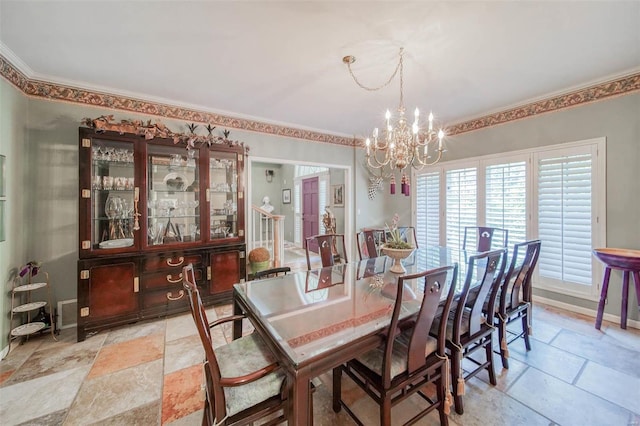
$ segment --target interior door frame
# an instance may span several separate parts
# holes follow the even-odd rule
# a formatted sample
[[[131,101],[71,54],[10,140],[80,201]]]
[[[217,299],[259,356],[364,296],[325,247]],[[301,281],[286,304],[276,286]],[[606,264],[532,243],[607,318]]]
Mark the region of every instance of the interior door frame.
[[[353,244],[355,195],[353,193],[353,170],[351,166],[322,163],[265,157],[247,156],[247,162],[245,168],[247,177],[245,200],[245,212],[251,212],[251,207],[248,201],[252,199],[252,174],[253,162],[294,165],[302,165],[324,167],[332,169],[339,169],[344,171],[345,199],[346,201],[344,206],[345,214],[345,222],[344,226],[346,251],[351,254],[351,258],[355,258],[352,251]],[[246,239],[251,233],[253,224],[248,219],[245,223],[246,229]],[[250,241],[246,240],[248,247]]]

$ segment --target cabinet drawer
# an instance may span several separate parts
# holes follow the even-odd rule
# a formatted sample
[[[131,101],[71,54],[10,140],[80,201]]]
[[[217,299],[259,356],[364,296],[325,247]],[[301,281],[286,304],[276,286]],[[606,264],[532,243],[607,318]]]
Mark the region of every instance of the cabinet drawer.
[[[188,306],[189,300],[187,290],[177,287],[174,289],[169,289],[145,292],[142,298],[143,309],[152,308],[154,307],[165,306],[169,309],[178,308]]]
[[[181,269],[176,269],[174,270],[169,270],[161,272],[146,274],[142,277],[142,286],[144,289],[173,288],[179,290],[183,288],[182,281],[183,275]],[[203,271],[199,268],[195,268],[194,271],[197,285],[203,281]]]
[[[152,257],[148,257],[143,260],[143,272],[155,271],[176,268],[181,268],[191,263],[195,266],[202,264],[202,255],[196,254],[186,255],[177,253],[172,255],[167,254]]]

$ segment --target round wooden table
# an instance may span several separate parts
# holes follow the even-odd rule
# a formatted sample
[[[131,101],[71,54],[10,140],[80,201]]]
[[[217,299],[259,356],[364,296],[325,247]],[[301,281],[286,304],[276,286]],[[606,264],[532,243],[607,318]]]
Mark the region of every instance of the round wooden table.
[[[622,329],[626,329],[627,321],[628,294],[629,286],[629,273],[633,274],[635,285],[637,302],[640,309],[640,250],[613,248],[599,248],[593,250],[593,254],[602,262],[606,265],[598,308],[595,327],[597,329],[601,328],[605,303],[606,301],[611,270],[612,269],[622,270],[623,274],[623,280],[621,310],[621,318],[620,325]]]

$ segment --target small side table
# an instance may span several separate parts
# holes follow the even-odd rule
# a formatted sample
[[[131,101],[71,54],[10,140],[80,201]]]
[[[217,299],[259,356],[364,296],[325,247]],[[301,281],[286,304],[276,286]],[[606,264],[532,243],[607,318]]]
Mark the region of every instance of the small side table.
[[[621,310],[621,319],[620,326],[623,330],[627,328],[627,314],[628,302],[629,280],[629,274],[633,274],[635,284],[636,296],[639,309],[640,307],[640,250],[609,248],[599,248],[593,250],[593,255],[606,265],[596,319],[595,328],[600,330],[602,322],[604,309],[607,296],[609,281],[612,268],[623,271],[623,280]]]

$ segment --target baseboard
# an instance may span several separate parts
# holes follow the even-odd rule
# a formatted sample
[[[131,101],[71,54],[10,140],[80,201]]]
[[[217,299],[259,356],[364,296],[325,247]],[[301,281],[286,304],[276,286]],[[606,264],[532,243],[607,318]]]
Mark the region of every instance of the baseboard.
[[[597,311],[587,308],[581,307],[566,303],[534,295],[533,298],[534,303],[540,302],[539,303],[563,309],[568,311],[586,315],[594,318],[594,325],[597,314]],[[605,312],[602,319],[615,323],[620,323],[620,316],[609,314]],[[629,319],[627,321],[627,326],[636,329],[640,329],[640,321]]]

